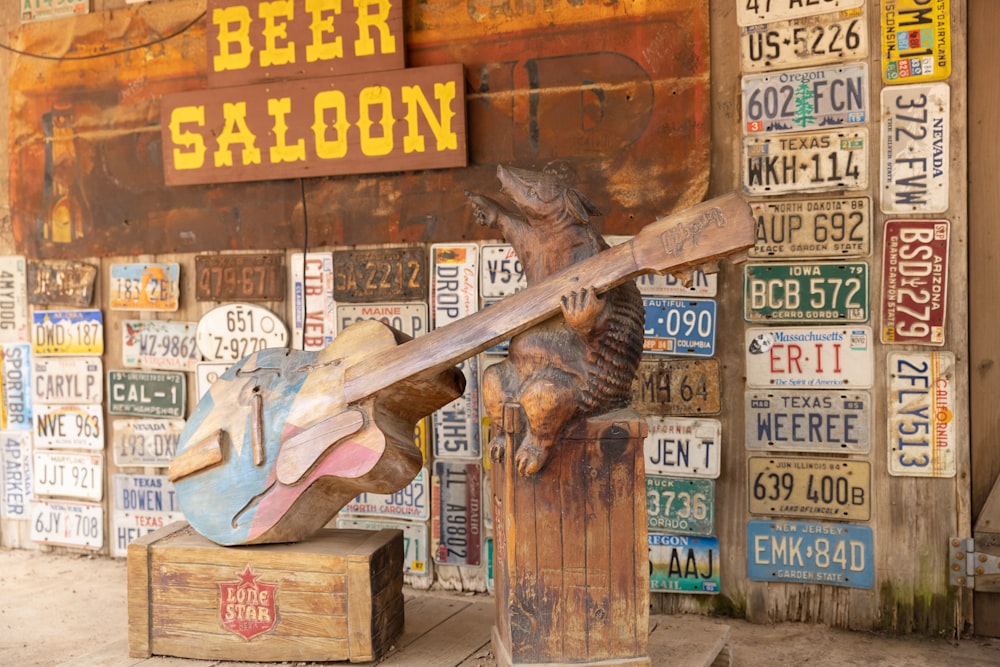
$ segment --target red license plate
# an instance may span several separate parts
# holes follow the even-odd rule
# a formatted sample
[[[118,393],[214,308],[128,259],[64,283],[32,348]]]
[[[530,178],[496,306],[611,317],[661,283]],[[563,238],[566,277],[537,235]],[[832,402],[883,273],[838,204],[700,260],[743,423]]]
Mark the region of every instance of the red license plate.
[[[945,220],[915,220],[895,219],[886,221],[884,231],[883,290],[881,339],[882,343],[944,345],[948,263],[949,222]]]

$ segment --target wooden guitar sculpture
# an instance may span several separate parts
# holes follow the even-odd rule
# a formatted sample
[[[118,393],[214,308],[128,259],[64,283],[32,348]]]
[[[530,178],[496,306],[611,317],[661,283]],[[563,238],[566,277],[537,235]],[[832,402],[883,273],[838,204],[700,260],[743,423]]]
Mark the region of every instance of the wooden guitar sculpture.
[[[222,545],[292,542],[307,539],[361,492],[392,493],[406,486],[422,468],[421,456],[412,439],[417,421],[463,393],[465,379],[454,365],[559,313],[563,297],[585,288],[602,293],[643,273],[689,274],[696,267],[745,250],[754,244],[754,222],[748,206],[736,195],[726,195],[653,222],[631,240],[572,265],[482,311],[412,340],[377,321],[359,322],[347,328],[325,349],[313,353],[274,347],[257,352],[236,363],[215,382],[188,419],[169,470],[184,516],[200,534]]]

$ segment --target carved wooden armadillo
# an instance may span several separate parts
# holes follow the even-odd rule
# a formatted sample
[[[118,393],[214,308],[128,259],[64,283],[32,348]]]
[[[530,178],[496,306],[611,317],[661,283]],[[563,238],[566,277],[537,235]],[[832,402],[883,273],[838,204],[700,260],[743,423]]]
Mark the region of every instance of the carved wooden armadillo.
[[[644,311],[640,294],[631,280],[599,296],[589,284],[562,296],[562,314],[512,338],[507,359],[486,369],[482,389],[485,408],[495,430],[489,448],[493,460],[503,459],[508,432],[518,427],[504,423],[504,405],[519,404],[527,425],[514,459],[518,471],[526,476],[538,472],[546,462],[551,449],[570,420],[627,406],[642,350]],[[502,192],[519,210],[515,213],[488,197],[470,193],[478,222],[500,230],[522,261],[529,286],[549,275],[609,247],[589,223],[590,215],[600,213],[588,199],[554,175],[501,166],[496,170]]]

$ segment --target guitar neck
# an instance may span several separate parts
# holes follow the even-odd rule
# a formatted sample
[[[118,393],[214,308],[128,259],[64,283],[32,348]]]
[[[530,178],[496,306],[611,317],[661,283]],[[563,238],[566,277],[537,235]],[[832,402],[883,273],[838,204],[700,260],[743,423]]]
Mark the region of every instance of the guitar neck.
[[[344,394],[349,404],[415,376],[439,373],[507,338],[522,332],[559,312],[562,297],[575,290],[586,288],[603,292],[639,275],[654,272],[681,271],[745,250],[754,244],[753,220],[747,205],[737,195],[725,195],[649,224],[633,239],[572,265],[517,293],[464,318],[358,362],[345,371]]]

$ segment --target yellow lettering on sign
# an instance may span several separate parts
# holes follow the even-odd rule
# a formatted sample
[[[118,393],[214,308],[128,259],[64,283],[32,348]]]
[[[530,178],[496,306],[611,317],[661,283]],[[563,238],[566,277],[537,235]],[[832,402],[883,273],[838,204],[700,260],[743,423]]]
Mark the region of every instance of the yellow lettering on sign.
[[[423,153],[425,149],[424,137],[419,131],[417,112],[418,106],[436,138],[438,151],[457,149],[457,134],[451,130],[451,120],[456,114],[451,109],[456,93],[455,82],[434,83],[434,97],[439,101],[439,117],[435,117],[423,91],[419,86],[403,86],[401,90],[401,98],[407,106],[406,116],[408,132],[404,138],[404,153],[416,152]]]
[[[257,164],[261,163],[261,152],[255,145],[256,137],[246,125],[246,101],[236,103],[223,103],[223,109],[224,127],[217,139],[218,148],[214,155],[214,163],[216,167],[233,166],[233,158],[230,145],[234,143],[241,143],[244,147],[242,153],[242,165]]]
[[[396,53],[396,39],[390,32],[387,20],[391,5],[390,0],[354,0],[354,4],[357,11],[357,18],[358,38],[355,42],[355,54],[359,56],[372,55],[376,53]],[[380,49],[376,50],[375,40],[370,36],[373,29],[378,32]],[[376,13],[369,13],[374,6]]]
[[[318,157],[324,159],[335,159],[344,157],[347,153],[348,149],[347,131],[350,126],[346,112],[346,99],[343,92],[336,90],[322,91],[315,96],[313,104],[314,110],[314,121],[312,128],[315,139],[315,150]],[[326,121],[328,111],[334,111],[336,118],[331,124]],[[336,138],[332,140],[327,139],[327,128],[332,128],[335,132]]]
[[[286,97],[268,100],[268,112],[274,119],[273,129],[275,138],[275,145],[269,149],[270,163],[304,161],[306,156],[304,139],[300,139],[293,145],[287,145],[286,140],[288,128],[286,117],[291,111],[291,99]]]
[[[200,127],[204,127],[205,121],[205,110],[204,106],[175,107],[171,112],[169,126],[171,139],[175,146],[173,150],[173,161],[175,169],[197,169],[204,166],[204,157],[207,149],[202,135],[193,131],[183,129],[182,124],[192,123]]]
[[[232,6],[225,8],[218,8],[213,10],[212,21],[219,29],[218,41],[219,45],[219,53],[213,57],[213,72],[244,69],[250,65],[253,48],[249,40],[249,30],[252,20],[248,8],[243,6]],[[234,52],[231,48],[238,45],[239,49]]]
[[[360,116],[357,124],[360,131],[361,140],[360,145],[363,154],[367,156],[378,156],[387,155],[393,151],[393,136],[392,131],[395,119],[393,118],[391,92],[386,86],[373,86],[362,89],[359,94]],[[370,108],[381,106],[381,119],[379,123],[382,129],[382,136],[372,136],[371,129],[375,123],[371,120]]]
[[[261,2],[258,6],[259,15],[264,21],[264,27],[262,31],[265,41],[265,46],[259,54],[259,62],[262,67],[295,63],[295,47],[294,43],[287,42],[287,21],[294,20],[294,4],[289,0],[275,0],[270,2]],[[276,44],[278,39],[286,40],[286,46],[280,46]],[[278,17],[286,17],[286,21],[276,22]]]
[[[341,0],[306,0],[305,11],[311,15],[310,30],[312,34],[312,43],[306,46],[306,62],[315,62],[343,58],[343,48],[342,39],[339,35],[331,42],[324,42],[324,35],[334,33],[334,16],[324,16],[324,12],[332,10],[335,15],[340,15],[342,7]]]

